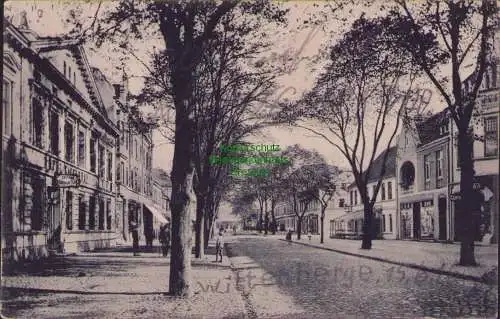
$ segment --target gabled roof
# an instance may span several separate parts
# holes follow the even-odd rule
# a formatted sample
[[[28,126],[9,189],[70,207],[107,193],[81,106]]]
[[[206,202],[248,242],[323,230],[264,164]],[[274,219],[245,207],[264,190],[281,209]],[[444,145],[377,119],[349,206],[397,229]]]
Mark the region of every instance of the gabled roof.
[[[393,146],[388,149],[384,150],[383,152],[376,157],[372,164],[369,177],[367,182],[369,183],[373,182],[378,181],[381,176],[383,167],[384,157],[387,152],[389,152],[385,165],[386,168],[384,173],[383,178],[388,178],[396,176],[396,164],[397,146]],[[349,185],[349,188],[355,186],[355,181]],[[366,172],[363,172],[363,178],[366,174]]]
[[[441,126],[447,124],[449,120],[447,109],[433,115],[422,122],[416,123],[417,132],[419,137],[420,145],[425,145],[444,136],[441,132]]]

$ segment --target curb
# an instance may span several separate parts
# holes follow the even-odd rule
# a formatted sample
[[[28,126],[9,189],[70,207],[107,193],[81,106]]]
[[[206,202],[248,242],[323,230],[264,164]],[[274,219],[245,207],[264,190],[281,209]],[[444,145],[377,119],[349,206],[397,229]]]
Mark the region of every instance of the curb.
[[[289,241],[282,239],[277,239],[281,241],[292,243],[314,248],[326,250],[342,254],[373,260],[406,267],[429,272],[436,274],[443,275],[481,283],[494,286],[499,284],[486,279],[481,276],[468,275],[460,273],[439,269],[424,266],[415,264],[395,261],[379,257],[369,256],[364,255],[326,247],[320,247],[315,245],[293,241]]]

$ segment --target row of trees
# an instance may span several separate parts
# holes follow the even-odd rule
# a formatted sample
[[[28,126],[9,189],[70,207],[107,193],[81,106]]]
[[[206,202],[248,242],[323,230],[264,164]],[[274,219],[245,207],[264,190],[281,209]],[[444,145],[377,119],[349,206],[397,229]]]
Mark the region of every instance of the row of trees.
[[[257,225],[260,232],[263,228],[266,235],[270,230],[273,234],[277,231],[276,208],[281,203],[287,204],[291,202],[291,208],[297,219],[297,238],[300,239],[302,231],[302,222],[312,202],[316,201],[321,205],[320,226],[321,241],[323,244],[324,232],[324,218],[326,209],[335,191],[335,182],[340,172],[338,168],[327,164],[325,160],[318,152],[305,149],[296,144],[282,151],[279,155],[290,159],[287,163],[270,166],[268,176],[251,176],[235,181],[235,187],[230,198],[233,205],[233,211],[244,219],[254,212],[254,204],[258,207],[259,216]]]

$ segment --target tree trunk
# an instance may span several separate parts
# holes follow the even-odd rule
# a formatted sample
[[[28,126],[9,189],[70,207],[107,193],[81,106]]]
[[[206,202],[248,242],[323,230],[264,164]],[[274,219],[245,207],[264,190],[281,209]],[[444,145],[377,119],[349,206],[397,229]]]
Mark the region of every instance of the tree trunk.
[[[477,265],[474,254],[474,241],[477,219],[477,210],[473,204],[475,200],[474,195],[473,184],[474,174],[472,154],[473,150],[472,145],[472,137],[462,130],[460,129],[458,139],[458,147],[460,163],[460,173],[461,177],[460,184],[460,194],[461,196],[460,205],[458,205],[458,218],[457,218],[459,225],[458,230],[461,243],[459,264],[463,266],[473,266]]]
[[[364,211],[363,228],[362,241],[362,245],[361,249],[371,249],[372,245],[372,219],[373,221],[372,214],[372,207],[368,204],[364,204]]]
[[[205,235],[204,237],[205,211],[205,205],[206,203],[204,194],[198,194],[197,199],[196,217],[195,230],[195,258],[204,258],[204,241]]]
[[[205,250],[208,249],[208,243],[210,239],[212,231],[213,214],[211,213],[210,212],[208,217],[207,215],[204,220],[205,221],[204,226],[204,248]]]
[[[169,284],[169,291],[170,295],[191,297],[193,292],[191,285],[191,270],[192,230],[191,213],[194,209],[193,204],[195,197],[193,190],[194,164],[192,158],[193,151],[192,147],[192,120],[186,116],[184,118],[179,114],[183,112],[178,111],[176,115],[176,123],[175,146],[172,173],[172,193],[171,210],[172,218],[171,251],[171,258]]]
[[[297,239],[299,240],[301,239],[302,225],[303,216],[299,216],[298,218],[297,233]]]
[[[265,212],[264,229],[264,234],[266,235],[268,234],[269,224],[269,213],[267,207],[267,199],[265,202]]]
[[[322,207],[321,212],[320,223],[320,243],[323,244],[324,242],[324,220],[326,207]]]

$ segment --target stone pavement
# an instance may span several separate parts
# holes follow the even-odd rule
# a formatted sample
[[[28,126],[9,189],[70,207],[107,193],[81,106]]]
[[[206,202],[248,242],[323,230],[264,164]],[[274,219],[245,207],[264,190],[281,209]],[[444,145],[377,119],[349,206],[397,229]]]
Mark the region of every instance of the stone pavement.
[[[460,244],[449,244],[430,242],[425,242],[394,240],[372,240],[372,249],[368,250],[361,249],[361,240],[337,239],[325,238],[323,244],[320,243],[319,235],[313,235],[310,241],[306,235],[301,236],[301,240],[297,240],[295,233],[291,239],[295,243],[317,248],[329,250],[340,253],[387,262],[456,277],[471,280],[495,284],[498,284],[498,245],[480,246],[475,246],[475,257],[480,266],[472,267],[457,266],[459,259]],[[269,238],[284,240],[284,236],[270,236]]]
[[[192,259],[192,279],[195,295],[189,300],[172,297],[165,294],[168,290],[169,266],[169,258],[164,258],[157,253],[142,252],[140,256],[134,256],[128,251],[113,250],[99,252],[81,253],[75,256],[58,257],[38,263],[19,267],[11,273],[2,277],[2,313],[3,317],[24,318],[209,318],[248,318],[243,299],[236,286],[236,282],[231,270],[228,257],[224,256],[222,263],[215,263],[215,257],[212,253],[203,260]]]

